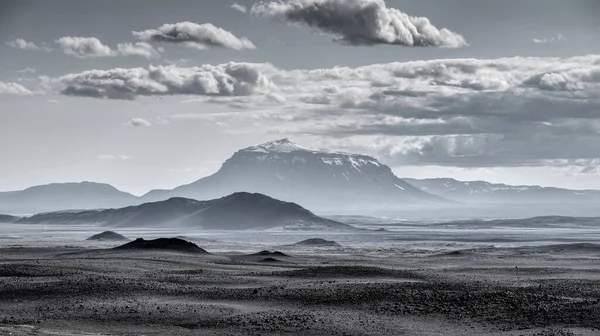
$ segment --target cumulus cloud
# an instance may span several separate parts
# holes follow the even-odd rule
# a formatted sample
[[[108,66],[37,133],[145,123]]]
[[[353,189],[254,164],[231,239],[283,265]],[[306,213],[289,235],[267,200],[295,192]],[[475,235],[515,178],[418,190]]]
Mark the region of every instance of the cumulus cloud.
[[[147,58],[147,59],[158,58],[160,57],[160,52],[148,43],[144,42],[137,42],[135,43],[121,43],[117,44],[117,48],[116,53],[120,55],[127,56],[139,56]]]
[[[32,91],[20,84],[12,82],[8,82],[8,83],[0,81],[0,94],[3,95],[30,95],[34,94]]]
[[[235,10],[243,13],[247,13],[248,9],[246,6],[238,4],[239,3],[233,3],[231,6],[231,8]]]
[[[271,85],[269,79],[261,72],[271,67],[267,65],[233,62],[215,66],[205,65],[198,67],[178,67],[174,65],[164,66],[151,66],[147,68],[135,68],[125,69],[119,68],[108,70],[92,70],[66,75],[55,80],[61,88],[61,94],[66,95],[114,99],[134,99],[139,96],[193,95],[210,96],[246,96],[267,88]]]
[[[304,25],[334,36],[335,41],[346,44],[359,45],[389,44],[394,45],[424,47],[459,47],[468,46],[464,37],[445,28],[439,29],[432,24],[428,18],[411,16],[394,8],[389,8],[383,0],[289,0],[285,2],[261,2],[254,5],[251,9],[251,13],[257,16],[269,17],[291,23]]]
[[[40,50],[49,51],[50,49],[45,47],[39,46],[33,42],[24,40],[25,39],[18,38],[16,39],[11,41],[7,41],[6,44],[7,45],[13,48],[24,50]]]
[[[142,31],[136,31],[132,32],[135,37],[145,42],[161,42],[179,44],[192,48],[199,49],[206,49],[212,47],[226,48],[235,50],[250,49],[256,48],[251,41],[245,37],[238,38],[230,32],[221,28],[217,27],[210,23],[200,24],[186,21],[173,24],[165,24],[155,29],[150,29]]]
[[[116,55],[109,46],[105,45],[98,39],[94,37],[80,37],[66,36],[55,41],[59,48],[66,54],[81,58],[96,57],[111,57]]]
[[[126,125],[124,126],[143,127],[151,127],[152,125],[153,124],[149,121],[145,119],[139,118],[134,118],[124,124]]]
[[[196,101],[223,104],[230,108],[219,116],[218,122],[242,126],[235,131],[255,132],[257,128],[274,132],[329,139],[325,146],[372,154],[393,165],[438,165],[471,167],[558,165],[559,160],[587,160],[597,158],[600,145],[600,54],[567,58],[519,57],[495,59],[458,59],[400,62],[354,67],[284,70],[265,64],[229,63],[215,66],[187,67],[170,66],[126,69],[96,70],[67,75],[54,80],[64,94],[113,99],[132,99],[143,96],[192,95]]]
[[[103,44],[100,40],[94,37],[75,37],[67,36],[54,41],[65,54],[74,56],[80,58],[93,58],[104,57],[127,56],[139,56],[147,58],[156,58],[160,57],[160,53],[151,45],[145,42],[129,43],[121,43],[117,45],[116,49],[113,49],[107,45]]]

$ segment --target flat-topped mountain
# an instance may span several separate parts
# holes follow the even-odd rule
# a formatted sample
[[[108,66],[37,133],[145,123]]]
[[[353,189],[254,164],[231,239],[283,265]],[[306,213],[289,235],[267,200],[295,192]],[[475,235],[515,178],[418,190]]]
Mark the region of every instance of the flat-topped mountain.
[[[239,191],[260,193],[284,200],[297,203],[312,209],[321,211],[326,210],[354,209],[358,206],[371,207],[401,207],[407,204],[429,204],[446,201],[442,198],[435,196],[416,188],[394,175],[390,168],[371,156],[329,151],[303,147],[287,139],[283,139],[243,149],[236,152],[230,159],[226,160],[218,172],[190,184],[181,186],[171,190],[156,190],[150,192],[142,198],[148,200],[159,200],[174,197],[182,197],[196,199],[208,199],[220,197]]]
[[[117,227],[152,227],[171,228],[175,227],[211,230],[261,230],[278,228],[293,230],[354,230],[351,226],[317,216],[308,210],[296,204],[282,201],[260,194],[240,192],[222,198],[206,201],[199,201],[183,198],[172,198],[168,200],[115,209],[76,211],[64,211],[40,214],[21,219],[18,223],[49,224],[96,224]]]
[[[484,181],[459,181],[454,179],[448,178],[416,179],[406,178],[404,180],[416,187],[429,193],[435,194],[448,199],[473,203],[477,202],[482,203],[520,203],[524,202],[539,203],[568,202],[582,202],[591,201],[600,202],[600,191],[596,190],[573,190],[550,187],[532,186],[517,186],[502,184],[492,183]]]
[[[135,196],[121,191],[108,184],[89,182],[83,182],[79,183],[56,183],[31,187],[20,191],[4,192],[0,194],[0,212],[4,213],[21,214],[29,214],[55,211],[71,209],[90,209],[120,207],[139,203],[139,199]]]

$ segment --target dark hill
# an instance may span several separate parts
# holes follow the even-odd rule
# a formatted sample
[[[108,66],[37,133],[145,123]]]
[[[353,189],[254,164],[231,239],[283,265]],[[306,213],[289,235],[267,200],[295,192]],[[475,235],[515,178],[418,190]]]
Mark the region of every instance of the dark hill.
[[[317,216],[308,210],[296,204],[280,201],[264,195],[239,192],[222,198],[208,201],[199,201],[182,198],[172,198],[165,201],[150,203],[118,209],[78,211],[66,211],[40,214],[19,220],[19,223],[48,224],[96,224],[119,227],[180,227],[210,230],[243,230],[250,229],[259,230],[277,228],[283,228],[291,230],[355,230],[351,226]]]
[[[104,231],[104,232],[94,235],[86,239],[86,240],[93,241],[124,241],[128,240],[126,237],[113,231]]]
[[[142,238],[138,238],[138,239],[120,246],[113,248],[119,250],[154,250],[175,251],[193,253],[197,253],[208,254],[208,252],[203,249],[199,247],[195,244],[181,239],[175,238],[160,238],[152,240],[145,240]]]
[[[319,238],[310,238],[312,239],[307,239],[299,242],[294,245],[311,246],[342,246],[335,241],[331,241]]]

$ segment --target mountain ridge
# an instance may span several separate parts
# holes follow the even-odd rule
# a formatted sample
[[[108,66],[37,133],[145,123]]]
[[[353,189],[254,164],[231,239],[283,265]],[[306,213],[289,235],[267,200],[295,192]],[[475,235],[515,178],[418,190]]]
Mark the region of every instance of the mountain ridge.
[[[21,190],[0,193],[0,213],[27,214],[73,209],[89,209],[118,207],[138,203],[140,199],[136,196],[122,191],[109,184],[84,181],[82,182],[52,183],[43,185],[34,186]]]
[[[521,202],[525,201],[539,203],[596,201],[600,202],[600,190],[576,190],[553,187],[544,187],[536,185],[510,185],[502,183],[493,183],[485,181],[462,181],[450,178],[430,178],[424,179],[404,178],[405,181],[420,189],[440,196],[458,201],[476,203],[492,203],[496,202],[509,203]]]
[[[281,201],[262,194],[239,192],[217,199],[202,201],[177,197],[162,201],[148,203],[116,209],[73,211],[64,211],[44,213],[20,219],[16,223],[25,224],[93,224],[111,227],[142,227],[191,228],[209,230],[260,230],[281,228],[296,230],[309,230],[313,229],[324,230],[355,230],[351,226],[320,217],[308,210],[294,203]]]

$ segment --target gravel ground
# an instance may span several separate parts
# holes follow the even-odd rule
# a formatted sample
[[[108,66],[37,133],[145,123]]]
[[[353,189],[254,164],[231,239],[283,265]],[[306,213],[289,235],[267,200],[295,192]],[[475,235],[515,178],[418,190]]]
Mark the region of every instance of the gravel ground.
[[[0,248],[0,335],[323,335],[506,335],[549,336],[600,335],[600,249],[566,246],[561,248],[503,249],[470,250],[464,253],[430,254],[399,254],[393,257],[294,254],[284,250],[285,255],[270,254],[268,261],[256,256],[194,254],[160,251],[89,250],[73,248]]]

